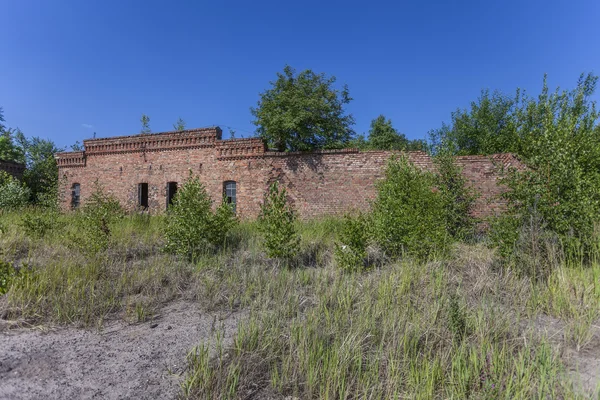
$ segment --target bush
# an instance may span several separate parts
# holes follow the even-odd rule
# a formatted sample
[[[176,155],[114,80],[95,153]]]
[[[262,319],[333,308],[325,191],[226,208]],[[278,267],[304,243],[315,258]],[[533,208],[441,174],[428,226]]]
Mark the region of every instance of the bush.
[[[40,239],[53,230],[58,222],[58,214],[54,212],[40,212],[32,211],[26,213],[22,216],[21,223],[26,235],[30,237]]]
[[[385,173],[385,179],[379,183],[377,197],[373,205],[373,221],[374,239],[390,256],[395,257],[405,254],[419,258],[423,258],[435,253],[443,253],[447,248],[450,239],[445,226],[446,217],[444,200],[439,191],[434,189],[435,177],[430,173],[419,169],[410,163],[405,157],[397,158],[393,157],[389,160]]]
[[[296,229],[296,222],[297,218],[294,208],[287,202],[287,194],[285,188],[280,188],[277,181],[270,185],[269,190],[261,207],[261,211],[259,217],[259,228],[264,238],[263,245],[268,256],[272,258],[277,258],[289,262],[298,254],[300,239]]]
[[[223,244],[229,231],[237,222],[234,211],[231,206],[223,201],[213,213],[212,207],[213,203],[204,186],[197,177],[190,177],[178,191],[166,217],[165,236],[167,241],[166,250],[170,252],[193,258],[201,253]]]
[[[7,293],[12,283],[19,275],[19,271],[17,271],[11,263],[4,261],[0,258],[0,295]]]
[[[347,271],[357,271],[363,269],[367,255],[368,234],[367,227],[368,229],[367,220],[364,215],[360,214],[355,217],[348,215],[344,216],[342,227],[339,233],[338,238],[339,242],[335,242],[335,258],[338,266]]]
[[[23,184],[4,171],[0,171],[0,209],[15,209],[23,207],[28,204],[31,193],[31,191]]]
[[[111,235],[111,225],[124,216],[124,212],[118,200],[113,196],[104,192],[103,188],[96,182],[94,190],[84,205],[76,220],[77,232],[69,234],[72,243],[81,250],[86,253],[92,255],[104,250],[108,247]]]
[[[468,185],[467,180],[462,173],[453,156],[447,153],[441,153],[432,158],[436,166],[436,185],[442,198],[444,209],[446,228],[451,236],[456,239],[464,239],[474,232],[476,222],[471,213],[473,209],[475,200],[477,196],[474,190]]]

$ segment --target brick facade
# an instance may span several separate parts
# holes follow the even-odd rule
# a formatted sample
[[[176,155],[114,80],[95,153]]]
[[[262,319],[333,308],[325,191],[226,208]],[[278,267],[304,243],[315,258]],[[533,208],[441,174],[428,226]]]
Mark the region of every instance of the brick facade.
[[[168,182],[183,183],[190,173],[199,176],[214,200],[222,199],[225,182],[234,181],[236,188],[236,210],[243,219],[257,217],[267,186],[276,179],[284,184],[301,217],[308,218],[326,215],[340,214],[351,209],[367,210],[376,193],[375,183],[382,177],[386,161],[393,153],[388,151],[361,151],[350,149],[297,153],[268,151],[262,140],[257,138],[222,140],[220,127],[154,134],[145,134],[84,141],[85,151],[60,153],[56,156],[59,169],[62,203],[65,208],[70,208],[74,184],[79,184],[81,199],[83,203],[93,190],[95,180],[109,193],[113,194],[127,209],[135,209],[140,200],[139,184],[147,183],[147,203],[150,212],[157,213],[166,210],[169,190]],[[503,205],[498,196],[504,189],[497,184],[499,166],[517,165],[519,161],[507,153],[488,157],[480,156],[460,157],[458,161],[472,185],[481,193],[475,212],[479,216],[486,216],[501,210]],[[430,157],[425,152],[410,152],[406,155],[416,165],[430,171],[433,167]]]
[[[25,170],[25,165],[23,164],[17,163],[10,161],[8,161],[0,160],[0,171],[4,171],[16,178],[21,179]]]

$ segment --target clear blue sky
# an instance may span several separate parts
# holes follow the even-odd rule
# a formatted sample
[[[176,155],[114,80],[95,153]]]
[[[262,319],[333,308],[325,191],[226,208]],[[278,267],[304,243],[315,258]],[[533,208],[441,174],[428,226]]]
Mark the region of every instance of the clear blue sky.
[[[432,1],[394,2],[306,1],[105,1],[17,0],[1,2],[0,12],[0,102],[9,126],[21,128],[28,136],[48,137],[63,147],[98,133],[98,137],[138,133],[141,113],[149,114],[153,132],[169,130],[180,115],[190,127],[216,125],[236,127],[238,137],[255,131],[249,109],[285,64],[337,76],[339,84],[348,83],[353,101],[347,109],[355,115],[357,133],[367,132],[371,120],[381,113],[392,119],[396,128],[411,138],[422,138],[431,129],[450,119],[451,110],[468,106],[484,87],[512,93],[518,86],[536,94],[540,89],[544,72],[549,74],[550,87],[572,88],[581,72],[600,72],[600,0],[542,1]]]

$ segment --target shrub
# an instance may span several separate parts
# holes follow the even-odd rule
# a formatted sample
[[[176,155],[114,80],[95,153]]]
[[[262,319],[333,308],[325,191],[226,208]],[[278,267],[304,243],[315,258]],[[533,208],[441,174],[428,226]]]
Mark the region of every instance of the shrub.
[[[57,223],[58,215],[54,212],[40,212],[32,211],[26,213],[22,216],[21,223],[26,235],[33,238],[41,238],[54,229]]]
[[[11,263],[4,261],[0,258],[0,295],[5,294],[8,290],[13,280],[18,276],[18,272]]]
[[[473,233],[476,222],[471,213],[473,209],[475,200],[477,196],[474,190],[467,183],[467,179],[461,174],[461,168],[457,165],[454,157],[447,153],[436,154],[433,160],[437,168],[436,179],[436,185],[442,198],[444,209],[446,228],[452,237],[458,239],[463,239]]]
[[[368,234],[367,229],[367,221],[364,215],[360,214],[355,217],[348,215],[344,217],[342,226],[338,236],[339,242],[335,242],[335,258],[338,266],[347,271],[354,271],[361,270],[365,265],[365,259],[367,255]]]
[[[443,198],[439,191],[434,189],[435,177],[430,173],[419,169],[412,164],[404,157],[397,158],[393,157],[389,160],[385,172],[385,177],[378,185],[377,197],[373,205],[373,221],[374,239],[390,256],[395,257],[406,254],[420,258],[426,257],[436,252],[445,252],[450,239],[445,226],[446,217]]]
[[[92,255],[104,250],[108,247],[111,235],[111,226],[115,221],[120,219],[124,216],[124,212],[118,200],[113,196],[104,192],[103,188],[96,182],[94,190],[82,208],[81,212],[76,219],[76,224],[77,228],[76,232],[70,234],[70,238],[72,243],[81,250],[86,253]]]
[[[23,207],[28,204],[31,192],[27,187],[4,171],[0,171],[0,209],[15,209]]]
[[[198,177],[190,177],[177,192],[165,220],[166,224],[165,228],[166,246],[167,251],[193,258],[203,252],[223,244],[228,233],[237,221],[233,210],[230,205],[222,202],[213,213],[212,206],[212,201]]]
[[[274,182],[270,186],[264,202],[261,206],[261,211],[259,217],[259,228],[264,238],[263,245],[268,256],[272,258],[277,258],[289,262],[298,254],[300,239],[296,229],[296,222],[297,218],[294,208],[287,202],[287,193],[284,187],[280,188],[278,182]]]

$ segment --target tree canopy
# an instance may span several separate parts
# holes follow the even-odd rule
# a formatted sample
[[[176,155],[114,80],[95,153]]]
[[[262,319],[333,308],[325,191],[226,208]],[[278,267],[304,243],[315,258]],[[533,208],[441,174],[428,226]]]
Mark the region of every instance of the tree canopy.
[[[344,106],[352,100],[345,84],[341,90],[334,87],[337,78],[307,70],[297,73],[291,66],[286,66],[282,73],[277,73],[277,80],[271,83],[271,87],[261,94],[256,108],[251,108],[251,112],[255,118],[253,122],[257,127],[258,134],[267,141],[270,146],[280,151],[304,151],[325,148],[337,148],[344,147],[350,140],[353,134],[354,117],[350,114],[346,114]]]
[[[397,150],[404,151],[425,150],[427,146],[424,140],[409,140],[404,134],[397,131],[393,126],[391,119],[386,119],[385,115],[380,115],[371,121],[369,133],[367,141],[362,135],[355,139],[352,143],[356,147],[367,150]]]

